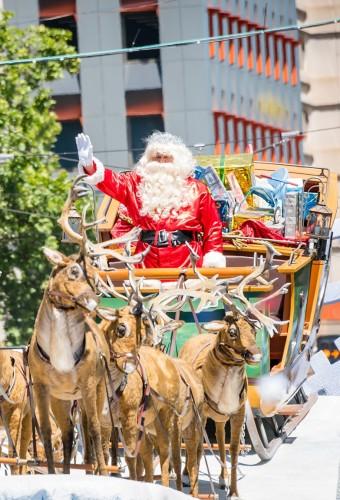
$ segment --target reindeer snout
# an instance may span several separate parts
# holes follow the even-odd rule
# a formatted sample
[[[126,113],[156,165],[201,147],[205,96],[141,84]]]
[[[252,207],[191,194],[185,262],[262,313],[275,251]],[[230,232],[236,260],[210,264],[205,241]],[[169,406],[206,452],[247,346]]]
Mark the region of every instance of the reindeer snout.
[[[262,354],[260,353],[255,354],[251,355],[251,360],[255,363],[256,363],[260,362],[262,358]]]
[[[246,351],[245,355],[245,359],[248,364],[255,364],[260,362],[262,358],[262,354],[260,349],[256,346],[255,347]]]
[[[97,300],[93,299],[94,298],[90,298],[86,300],[86,305],[87,309],[91,311],[95,310],[98,304]]]

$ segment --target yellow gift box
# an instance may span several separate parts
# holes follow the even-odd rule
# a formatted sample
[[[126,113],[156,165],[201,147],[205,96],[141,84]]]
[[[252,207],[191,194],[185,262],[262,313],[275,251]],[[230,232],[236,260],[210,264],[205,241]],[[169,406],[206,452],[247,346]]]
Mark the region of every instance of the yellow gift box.
[[[212,166],[216,171],[227,190],[231,189],[227,176],[230,172],[234,174],[244,195],[248,193],[251,187],[255,183],[253,182],[254,176],[253,154],[244,154],[222,155],[201,155],[196,157],[198,165],[203,167]],[[247,196],[247,203],[252,206],[254,205],[252,196]]]

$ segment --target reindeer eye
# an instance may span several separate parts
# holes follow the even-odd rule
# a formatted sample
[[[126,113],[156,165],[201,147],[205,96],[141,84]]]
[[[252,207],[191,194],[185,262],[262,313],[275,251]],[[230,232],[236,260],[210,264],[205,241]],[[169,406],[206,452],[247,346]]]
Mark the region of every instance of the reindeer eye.
[[[117,327],[117,336],[120,337],[120,338],[125,336],[126,332],[126,330],[127,330],[125,325],[123,324],[119,324]]]
[[[236,338],[238,335],[238,330],[236,326],[235,325],[231,325],[229,328],[228,332],[231,338]]]
[[[74,280],[75,280],[79,279],[82,274],[82,271],[79,265],[75,265],[70,268],[69,268],[67,272],[69,279]]]

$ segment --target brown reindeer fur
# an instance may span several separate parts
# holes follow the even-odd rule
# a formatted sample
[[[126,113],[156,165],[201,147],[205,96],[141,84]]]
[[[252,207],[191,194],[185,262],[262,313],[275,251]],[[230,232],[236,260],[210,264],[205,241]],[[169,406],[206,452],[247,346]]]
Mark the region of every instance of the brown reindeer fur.
[[[14,374],[15,381],[12,389],[8,395],[12,403],[5,400],[0,402],[2,415],[6,422],[11,437],[19,457],[25,459],[27,455],[27,452],[31,437],[31,415],[28,402],[26,384],[23,374],[24,372],[22,354],[16,351],[0,349],[0,383],[5,391],[9,390]],[[14,451],[9,442],[9,456],[13,456]],[[18,467],[12,467],[12,473],[18,473]],[[2,420],[1,424],[5,427],[5,424]]]
[[[62,436],[61,431],[59,427],[56,422],[55,417],[50,413],[50,418],[52,433],[52,446],[54,461],[60,463],[63,459],[63,451]],[[45,461],[45,454],[44,445],[37,435],[36,447],[37,445],[37,455],[39,460]],[[32,458],[34,454],[33,447],[33,442],[30,443],[29,449],[29,453]],[[43,471],[46,472],[46,470]]]
[[[180,359],[184,360],[194,368],[202,381],[205,395],[204,410],[204,417],[214,419],[216,426],[216,435],[221,460],[226,466],[225,447],[225,423],[230,419],[231,431],[230,453],[231,457],[231,478],[229,495],[237,498],[237,467],[239,451],[240,436],[245,414],[245,404],[247,397],[247,382],[245,364],[253,359],[259,360],[260,352],[255,342],[255,329],[243,318],[236,315],[232,318],[229,314],[227,321],[215,322],[212,328],[218,334],[205,334],[189,339],[182,348],[179,354]],[[222,466],[220,482],[223,487],[227,478],[227,469]],[[231,337],[230,332],[231,327],[233,332],[238,332],[236,336]],[[208,328],[209,324],[204,327]]]
[[[73,425],[70,418],[71,401],[81,399],[88,432],[85,432],[86,448],[85,460],[94,462],[91,451],[90,440],[93,444],[99,472],[106,475],[105,464],[101,441],[99,416],[102,411],[105,396],[104,371],[101,355],[109,356],[108,347],[104,337],[99,331],[92,332],[85,323],[88,319],[88,309],[93,309],[98,300],[91,288],[82,269],[74,257],[66,257],[55,251],[45,250],[45,254],[56,266],[50,279],[38,312],[28,358],[34,386],[34,392],[48,466],[48,473],[55,473],[53,459],[51,437],[50,406],[62,433],[64,456],[64,473],[69,473],[69,468],[73,437]],[[74,360],[75,345],[85,345],[79,363]],[[50,359],[46,359],[39,348],[43,349]],[[80,298],[76,304],[72,299],[76,297]],[[63,367],[63,355],[67,361]],[[60,295],[50,295],[51,291]]]
[[[182,434],[187,446],[191,492],[196,497],[198,492],[198,468],[197,459],[202,440],[202,436],[193,406],[192,395],[200,413],[203,402],[203,388],[196,375],[189,365],[180,360],[176,360],[149,346],[140,346],[140,327],[141,318],[132,314],[128,318],[125,311],[116,311],[116,319],[106,332],[111,352],[110,372],[116,389],[125,377],[126,385],[115,408],[117,421],[116,425],[120,424],[126,445],[130,453],[135,450],[138,435],[137,420],[138,411],[143,395],[143,374],[151,389],[151,393],[145,413],[145,428],[146,434],[141,444],[141,454],[145,470],[145,481],[153,482],[153,462],[152,458],[153,440],[155,435],[159,452],[163,486],[169,486],[169,474],[170,456],[172,457],[177,479],[176,483],[178,490],[182,489],[180,450]],[[142,472],[137,465],[137,459],[126,456],[131,479],[140,479]],[[125,334],[119,330],[120,325],[125,325]],[[133,357],[124,357],[128,352]],[[120,336],[116,333],[120,331]]]

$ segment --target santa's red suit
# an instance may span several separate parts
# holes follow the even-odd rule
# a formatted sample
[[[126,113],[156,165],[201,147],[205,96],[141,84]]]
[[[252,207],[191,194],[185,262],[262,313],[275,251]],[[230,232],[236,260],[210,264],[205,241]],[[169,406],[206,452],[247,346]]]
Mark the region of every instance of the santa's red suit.
[[[141,196],[141,188],[144,180],[138,169],[128,173],[118,173],[103,167],[100,161],[94,158],[96,172],[88,178],[88,182],[96,185],[99,190],[124,204],[134,225],[142,229],[141,240],[137,242],[136,252],[140,252],[151,244],[151,249],[144,259],[143,266],[157,268],[172,267],[176,268],[190,266],[189,250],[183,239],[186,239],[199,256],[198,266],[221,267],[225,266],[225,260],[222,254],[222,225],[214,202],[206,186],[189,175],[185,180],[185,186],[182,191],[187,194],[188,206],[181,206],[176,210],[170,209],[166,216],[155,217],[155,213],[147,210],[143,206],[143,196]]]

